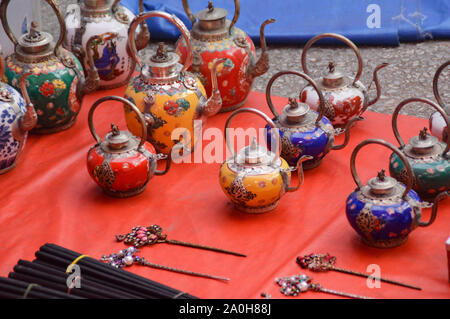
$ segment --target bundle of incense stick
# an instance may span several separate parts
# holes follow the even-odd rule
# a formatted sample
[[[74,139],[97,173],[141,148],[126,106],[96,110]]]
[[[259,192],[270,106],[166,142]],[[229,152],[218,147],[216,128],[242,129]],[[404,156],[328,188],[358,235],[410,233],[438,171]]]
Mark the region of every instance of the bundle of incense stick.
[[[66,273],[68,267],[78,258],[84,255],[54,244],[45,244],[35,253],[36,259],[33,261],[19,260],[13,271],[9,273],[9,278],[0,278],[0,298],[22,298],[39,299],[64,298],[77,299],[81,298],[110,299],[160,299],[164,298],[193,299],[198,299],[191,295],[121,269],[115,268],[98,260],[88,257],[79,258],[76,263],[79,267],[79,273],[74,280],[79,280],[79,285],[71,285],[69,276],[76,277],[70,273]]]

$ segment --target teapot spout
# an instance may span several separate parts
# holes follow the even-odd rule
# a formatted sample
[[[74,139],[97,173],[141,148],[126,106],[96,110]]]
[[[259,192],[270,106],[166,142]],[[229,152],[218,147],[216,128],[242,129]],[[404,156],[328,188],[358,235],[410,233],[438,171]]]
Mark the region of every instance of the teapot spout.
[[[259,59],[254,65],[249,68],[249,72],[248,74],[249,80],[253,80],[255,78],[264,74],[268,71],[269,67],[269,58],[267,53],[266,52],[266,41],[264,33],[265,25],[273,23],[277,21],[274,19],[267,19],[267,20],[263,22],[260,28],[260,35],[261,51],[261,55]]]
[[[373,78],[372,82],[374,82],[376,86],[377,94],[375,98],[369,101],[365,109],[364,108],[364,112],[367,107],[376,103],[379,99],[381,95],[381,86],[378,80],[377,73],[379,70],[389,65],[388,63],[382,63],[375,68],[373,74]]]
[[[339,145],[334,145],[334,141],[333,140],[333,144],[331,147],[332,150],[340,150],[344,148],[348,143],[350,139],[350,133],[351,129],[355,124],[357,121],[361,121],[365,119],[364,118],[360,116],[352,119],[348,122],[347,123],[344,129],[345,131],[345,135],[343,144]]]
[[[148,28],[148,27],[145,21],[144,20],[141,24],[140,22],[140,28],[141,28],[138,34],[137,34],[135,42],[136,42],[136,49],[139,51],[145,48],[148,44],[150,40],[150,34]],[[143,0],[139,0],[139,13],[145,12],[144,11]]]
[[[218,113],[222,106],[222,101],[219,89],[218,90],[217,72],[219,65],[224,63],[227,59],[225,57],[221,59],[217,59],[213,64],[211,72],[212,86],[212,94],[208,99],[203,110],[202,114],[208,117],[214,115]]]
[[[440,201],[450,197],[450,192],[448,191],[444,191],[440,193],[434,198],[432,209],[432,210],[429,221],[425,222],[421,220],[421,214],[416,214],[416,220],[417,226],[424,227],[431,225],[435,220],[437,215],[438,205]]]
[[[29,75],[33,73],[29,72],[22,76],[20,81],[21,91],[26,103],[27,107],[26,113],[24,115],[20,121],[19,127],[22,134],[24,134],[32,129],[36,126],[37,122],[37,115],[33,105],[30,99],[27,91],[27,87],[26,80]]]
[[[308,155],[303,155],[298,161],[296,167],[297,174],[298,178],[298,182],[296,186],[293,186],[295,187],[290,186],[290,180],[288,176],[285,171],[281,171],[282,176],[284,184],[285,184],[285,191],[288,192],[292,192],[298,190],[303,183],[304,179],[303,162],[313,159],[313,157]]]
[[[100,84],[100,79],[97,68],[95,67],[94,58],[92,54],[92,50],[91,47],[94,41],[98,40],[100,37],[97,35],[93,35],[95,36],[90,37],[86,44],[86,48],[85,49],[87,57],[88,68],[85,80],[83,84],[83,94],[88,94],[93,92],[97,90]]]

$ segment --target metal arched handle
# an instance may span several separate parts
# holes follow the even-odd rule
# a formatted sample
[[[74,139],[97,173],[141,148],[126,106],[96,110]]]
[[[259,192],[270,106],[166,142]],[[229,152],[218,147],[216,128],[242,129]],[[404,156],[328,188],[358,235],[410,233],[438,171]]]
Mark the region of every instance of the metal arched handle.
[[[59,49],[63,42],[65,38],[66,30],[65,22],[59,7],[54,0],[45,0],[50,6],[53,10],[58,20],[60,28],[59,38],[54,48],[54,55],[58,56]],[[7,18],[7,8],[11,0],[2,0],[0,7],[0,17],[5,32],[9,38],[13,43],[15,47],[18,45],[18,41],[9,26]]]
[[[437,101],[440,106],[444,107],[444,102],[441,97],[438,90],[438,82],[440,75],[445,68],[450,65],[450,60],[448,60],[448,61],[441,65],[437,70],[434,76],[433,81],[433,89],[434,95]]]
[[[392,119],[392,126],[394,134],[396,138],[400,145],[400,148],[403,148],[405,145],[404,141],[400,135],[397,125],[397,121],[400,110],[406,105],[413,102],[419,102],[427,104],[431,106],[439,112],[444,119],[447,125],[447,129],[448,133],[450,133],[450,121],[448,116],[445,112],[443,108],[434,102],[428,99],[422,98],[410,98],[402,101],[396,108],[393,114]],[[442,154],[444,157],[450,149],[450,134],[446,134],[448,136],[446,144],[448,144]]]
[[[405,201],[409,192],[412,188],[414,175],[411,167],[408,161],[403,153],[396,147],[392,144],[381,139],[367,139],[356,146],[352,153],[350,161],[350,165],[351,171],[353,178],[359,189],[363,188],[363,185],[356,172],[356,167],[355,163],[357,154],[364,146],[371,144],[378,144],[386,147],[390,149],[399,156],[404,165],[407,172],[408,179],[405,191],[403,193],[402,197]]]
[[[276,79],[284,75],[296,75],[308,81],[318,94],[320,102],[318,110],[319,110],[319,114],[316,120],[315,124],[318,125],[324,114],[325,106],[325,100],[323,95],[321,91],[314,80],[310,77],[304,73],[293,71],[280,71],[273,76],[270,80],[266,88],[266,100],[269,107],[272,113],[277,120],[279,118],[279,114],[276,110],[273,104],[271,97],[271,90],[272,86]]]
[[[240,12],[240,1],[238,0],[234,0],[235,10],[233,18],[229,27],[229,34],[231,34],[232,29],[234,25],[235,25],[239,18]],[[188,0],[184,0],[182,1],[185,12],[193,25],[196,21],[197,20],[195,16],[189,6]]]
[[[227,147],[235,160],[237,155],[234,149],[230,143],[229,135],[229,131],[228,129],[230,125],[232,119],[237,115],[241,113],[253,113],[259,116],[265,120],[271,127],[277,136],[278,149],[274,158],[272,163],[275,163],[278,159],[281,152],[281,140],[278,128],[275,125],[271,119],[264,113],[256,109],[252,108],[243,108],[235,111],[229,116],[225,124],[225,138]],[[271,149],[273,146],[271,143]]]
[[[345,37],[341,35],[334,33],[325,33],[316,36],[309,40],[304,47],[301,58],[302,68],[305,74],[309,73],[307,68],[306,61],[306,55],[309,48],[317,41],[324,38],[334,38],[343,42],[349,46],[354,52],[357,58],[358,62],[358,70],[356,74],[354,79],[353,84],[358,81],[362,73],[363,67],[363,63],[362,58],[358,49],[356,45],[352,41]]]
[[[2,82],[4,77],[5,69],[5,61],[2,54],[2,49],[0,45],[0,82]]]
[[[113,100],[121,102],[128,105],[133,111],[137,116],[141,125],[142,129],[142,133],[139,144],[137,149],[141,148],[147,139],[147,128],[145,120],[142,114],[138,108],[134,104],[128,100],[122,97],[118,96],[108,96],[101,98],[94,103],[91,107],[88,114],[88,124],[92,135],[99,145],[102,141],[102,140],[96,131],[94,126],[93,119],[93,115],[97,107],[104,102]]]
[[[134,40],[135,32],[138,25],[143,21],[149,18],[154,17],[158,17],[163,18],[167,20],[176,26],[181,33],[187,47],[188,47],[186,60],[181,72],[185,72],[192,64],[192,45],[190,39],[190,33],[182,21],[174,15],[169,14],[165,12],[159,11],[149,11],[151,12],[141,13],[134,18],[130,25],[128,33],[128,45],[130,49],[130,53],[132,57],[141,68],[143,67],[142,61],[138,58],[137,53],[136,44]]]

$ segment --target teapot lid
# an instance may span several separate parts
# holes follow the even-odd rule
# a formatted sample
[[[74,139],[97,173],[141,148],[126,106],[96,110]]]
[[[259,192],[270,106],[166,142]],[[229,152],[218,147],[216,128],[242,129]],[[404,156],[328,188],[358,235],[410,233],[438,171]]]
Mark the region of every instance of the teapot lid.
[[[237,156],[236,162],[240,163],[251,164],[267,164],[272,162],[275,154],[268,150],[267,148],[257,144],[256,137],[254,137],[251,144],[249,146],[242,148],[239,152]]]
[[[111,124],[111,131],[105,136],[105,140],[108,147],[113,150],[120,150],[125,148],[129,144],[130,138],[131,137],[129,132],[127,131],[120,131],[118,127],[114,124]]]
[[[411,145],[412,149],[415,153],[422,154],[427,154],[432,152],[435,145],[439,142],[437,138],[427,133],[427,128],[425,127],[424,129],[420,131],[419,135],[414,137],[409,140],[409,145]]]
[[[368,181],[367,185],[369,188],[370,192],[376,195],[391,195],[394,188],[398,183],[398,181],[390,176],[386,176],[385,171],[383,168],[377,175],[377,177],[372,178]]]
[[[222,19],[227,17],[228,12],[226,9],[222,8],[215,8],[212,2],[210,1],[208,2],[208,6],[207,8],[200,11],[196,14],[196,17],[201,21],[213,21]]]
[[[156,51],[150,58],[143,71],[147,79],[152,79],[164,81],[172,80],[177,78],[179,74],[179,65],[180,57],[176,53],[172,52],[168,52],[166,47],[164,43],[160,42]]]
[[[308,113],[310,110],[310,108],[308,104],[302,102],[298,103],[296,99],[291,97],[290,96],[288,105],[285,106],[282,111],[283,117],[285,117],[286,118],[288,122],[294,123],[298,123],[302,121]]]
[[[199,20],[200,28],[204,30],[215,30],[220,29],[225,27],[226,21],[226,17],[228,13],[227,9],[221,8],[215,8],[210,0],[207,8],[200,11],[196,14],[197,19]]]
[[[52,35],[46,32],[40,31],[36,22],[32,21],[29,31],[21,36],[18,40],[18,46],[23,52],[28,53],[39,53],[45,51],[49,49],[53,41]]]
[[[344,77],[345,77],[340,70],[336,70],[334,62],[330,61],[328,67],[328,73],[323,77],[322,82],[324,86],[332,88],[336,88],[342,86],[344,83]]]

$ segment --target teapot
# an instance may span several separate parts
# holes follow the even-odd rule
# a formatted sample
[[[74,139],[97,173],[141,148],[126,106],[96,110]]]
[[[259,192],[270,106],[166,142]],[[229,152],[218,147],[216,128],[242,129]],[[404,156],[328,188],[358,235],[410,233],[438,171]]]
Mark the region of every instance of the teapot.
[[[0,81],[0,170],[0,174],[6,173],[15,167],[22,151],[25,145],[28,133],[37,123],[37,116],[33,106],[28,96],[26,88],[26,78],[30,73],[22,76],[20,83],[22,88],[23,96],[11,86]],[[0,80],[4,78],[5,63],[3,58],[0,54]]]
[[[273,121],[278,128],[281,139],[281,155],[290,165],[295,166],[300,157],[306,155],[312,156],[310,160],[304,162],[303,166],[304,170],[311,169],[319,166],[323,158],[332,150],[339,150],[344,148],[348,144],[350,137],[350,129],[355,122],[364,119],[358,116],[346,122],[345,139],[342,145],[335,145],[335,130],[330,120],[323,115],[325,102],[322,92],[316,82],[307,75],[303,73],[292,71],[282,71],[275,74],[270,80],[266,88],[266,100],[274,117]],[[302,102],[298,103],[296,98],[289,98],[289,103],[283,108],[281,116],[276,110],[273,104],[271,96],[271,89],[274,82],[283,75],[295,75],[301,77],[306,80],[315,91],[319,98],[319,102],[318,113],[310,108],[308,104]],[[267,130],[268,134],[268,142],[270,139],[271,131]]]
[[[225,125],[225,135],[226,145],[233,155],[221,165],[219,177],[220,184],[225,194],[233,203],[236,209],[248,213],[262,213],[270,211],[276,208],[281,197],[287,192],[292,192],[298,190],[304,180],[302,164],[305,160],[310,160],[311,156],[304,155],[297,162],[295,167],[290,167],[284,159],[279,156],[280,146],[279,132],[276,128],[276,126],[268,116],[259,110],[251,108],[242,108],[233,112],[228,118]],[[237,115],[244,112],[253,113],[263,118],[274,130],[276,137],[276,142],[271,144],[275,151],[269,151],[266,147],[257,144],[255,137],[250,146],[244,147],[236,154],[230,142],[229,133],[229,126],[233,118]],[[290,186],[291,171],[298,171],[298,183],[295,187]]]
[[[307,53],[310,47],[317,41],[324,38],[334,38],[343,42],[349,46],[355,52],[358,62],[358,72],[353,80],[336,69],[334,62],[330,62],[328,68],[328,73],[316,81],[324,96],[325,100],[325,115],[332,123],[337,128],[341,128],[346,125],[348,121],[363,114],[369,106],[375,104],[378,100],[381,94],[381,87],[378,80],[377,72],[389,64],[383,63],[376,67],[373,73],[373,81],[376,85],[377,95],[374,99],[369,100],[368,89],[359,81],[363,68],[363,62],[357,46],[349,39],[341,35],[333,33],[325,33],[314,37],[307,42],[303,50],[301,60],[303,71],[305,74],[309,75],[306,62]],[[306,86],[301,93],[301,101],[306,103],[316,111],[319,106],[319,100],[314,88],[310,86]]]
[[[66,13],[65,22],[67,33],[64,44],[65,48],[74,53],[82,64],[91,84],[88,88],[90,92],[100,89],[111,89],[126,85],[131,77],[135,70],[135,62],[131,57],[127,46],[128,30],[130,23],[134,16],[129,10],[120,5],[120,0],[78,0],[79,11],[73,10]],[[140,24],[136,39],[138,50],[146,47],[150,36],[145,21]],[[139,10],[143,12],[143,0],[139,0]]]
[[[350,163],[352,175],[357,186],[356,190],[349,195],[346,202],[346,214],[349,222],[367,245],[379,248],[390,248],[402,245],[407,241],[409,233],[419,226],[423,227],[431,225],[436,217],[439,201],[449,196],[449,192],[442,192],[434,199],[434,203],[429,221],[423,221],[421,217],[424,205],[419,196],[412,188],[414,173],[403,152],[390,143],[380,139],[369,139],[358,144],[352,153]],[[357,153],[365,146],[370,144],[377,144],[390,148],[403,164],[405,173],[404,178],[405,184],[392,177],[386,175],[384,169],[379,172],[376,177],[371,178],[364,186],[356,173],[355,161]]]
[[[447,128],[445,120],[439,112],[434,112],[429,119],[429,123],[431,134],[437,137],[442,141],[446,141],[447,139],[446,132],[447,134]],[[444,110],[448,119],[450,116],[450,106],[445,106],[444,102],[439,93],[438,88],[438,83],[439,77],[442,72],[446,67],[450,65],[450,59],[448,61],[441,65],[436,72],[433,81],[433,90],[435,98],[438,103]]]
[[[55,45],[51,34],[38,30],[38,26],[35,22],[31,23],[30,30],[17,39],[12,32],[8,24],[7,15],[7,10],[10,0],[3,0],[0,6],[0,15],[4,30],[15,46],[15,52],[6,58],[5,76],[7,83],[19,90],[21,79],[25,73],[32,72],[27,78],[28,83],[27,92],[38,116],[38,122],[31,132],[43,134],[52,133],[67,129],[73,125],[80,110],[85,90],[85,79],[81,65],[74,55],[61,47],[66,32],[64,22],[57,4],[52,0],[46,0],[58,18],[60,29],[59,39]]]
[[[403,101],[398,105],[394,111],[392,119],[392,126],[396,139],[400,145],[399,148],[404,154],[412,168],[413,172],[413,189],[420,195],[422,199],[431,199],[441,192],[450,190],[450,135],[447,128],[447,142],[440,142],[437,137],[428,134],[427,127],[420,131],[419,135],[410,139],[406,146],[399,133],[397,125],[397,120],[400,110],[406,105],[413,102],[421,102],[429,105],[436,109],[438,113],[442,116],[448,129],[450,120],[446,114],[442,107],[430,100],[421,98],[411,98]],[[391,175],[401,181],[405,180],[404,173],[405,169],[404,166],[396,155],[392,154],[389,167]]]
[[[157,161],[167,156],[160,154],[156,154],[154,147],[146,141],[146,134],[145,121],[142,114],[135,105],[122,97],[116,96],[108,96],[99,99],[92,106],[89,111],[88,120],[90,131],[96,142],[96,144],[90,148],[87,157],[87,168],[90,175],[106,194],[115,197],[129,197],[139,194],[144,191],[147,183],[155,175],[164,175],[169,171],[171,162],[170,152],[167,161],[164,171],[157,170]],[[95,130],[93,123],[93,116],[95,111],[98,106],[107,101],[118,101],[127,105],[135,114],[142,124],[142,131],[141,138],[134,137],[129,131],[120,131],[116,125],[111,124],[111,130],[102,140]]]
[[[221,112],[231,111],[243,105],[247,99],[255,78],[267,72],[269,68],[269,58],[266,52],[266,42],[264,34],[265,25],[275,22],[273,18],[263,22],[260,28],[261,57],[257,61],[254,43],[244,31],[234,26],[240,15],[240,0],[234,0],[235,12],[232,21],[226,20],[227,10],[214,7],[211,1],[208,2],[208,7],[194,15],[191,10],[187,0],[183,0],[183,6],[186,13],[192,23],[191,38],[193,54],[193,62],[189,70],[199,77],[205,87],[208,97],[213,91],[211,72],[213,63],[216,59],[223,58],[228,60],[223,64],[227,67],[218,71],[218,87],[223,100]],[[181,37],[177,43],[177,52],[181,57],[181,61],[186,61],[191,46]]]
[[[179,56],[173,52],[169,52],[163,43],[159,43],[157,50],[144,65],[136,53],[136,46],[133,40],[136,27],[141,21],[151,17],[161,17],[171,22],[179,29],[190,48],[190,41],[189,32],[183,23],[174,15],[158,11],[152,11],[140,14],[131,22],[129,33],[129,41],[131,56],[141,68],[141,73],[131,79],[126,89],[125,97],[138,107],[145,117],[148,130],[148,139],[155,147],[157,151],[166,154],[172,149],[178,136],[173,139],[171,134],[177,129],[182,130],[183,142],[180,138],[180,145],[183,144],[183,152],[187,147],[194,148],[198,139],[196,125],[205,121],[207,117],[214,115],[219,111],[222,103],[216,80],[217,69],[222,66],[224,59],[216,59],[212,65],[213,93],[209,99],[206,98],[205,90],[199,79],[187,71],[191,63],[191,52],[189,48],[187,58],[184,65],[179,64]],[[127,124],[130,131],[139,137],[141,129],[140,124],[130,110],[125,108]]]

